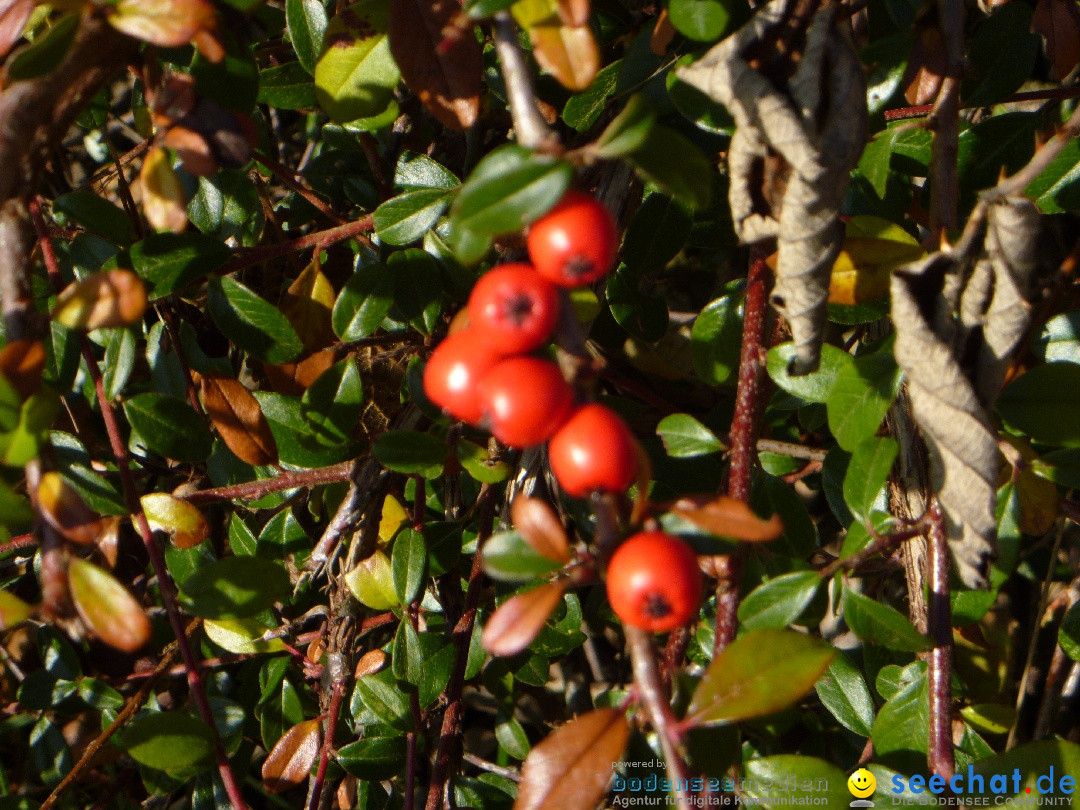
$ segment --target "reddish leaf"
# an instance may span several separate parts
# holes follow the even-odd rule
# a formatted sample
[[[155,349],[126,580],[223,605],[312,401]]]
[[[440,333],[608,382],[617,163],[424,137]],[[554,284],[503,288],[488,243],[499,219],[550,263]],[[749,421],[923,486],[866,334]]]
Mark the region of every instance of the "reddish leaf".
[[[120,326],[135,323],[141,319],[147,304],[145,285],[135,273],[121,268],[91,274],[80,281],[73,282],[60,293],[51,318],[70,329],[81,329],[89,331],[100,328]]]
[[[518,496],[511,505],[511,518],[513,526],[527,543],[538,553],[551,560],[564,564],[570,561],[570,555],[567,537],[562,523],[548,504],[542,499],[523,496]]]
[[[1075,0],[1039,0],[1034,11],[1030,30],[1043,36],[1046,42],[1047,52],[1055,79],[1062,80],[1070,74],[1080,60],[1080,7]]]
[[[335,350],[326,349],[312,355],[297,363],[289,363],[277,365],[264,364],[263,368],[272,389],[277,393],[292,396],[299,396],[324,372],[335,362]]]
[[[901,83],[905,88],[905,97],[909,104],[918,105],[930,103],[936,98],[947,68],[946,51],[942,34],[934,27],[923,26],[918,28],[906,71]]]
[[[41,341],[23,339],[13,341],[0,350],[0,373],[23,399],[28,399],[40,390],[46,357],[44,346]]]
[[[391,52],[407,85],[417,95],[428,110],[445,126],[462,131],[472,126],[479,112],[483,65],[481,47],[470,27],[456,36],[444,36],[444,32],[451,29],[462,12],[460,4],[454,0],[391,0],[389,34]]]
[[[590,85],[600,66],[599,51],[590,26],[570,27],[557,22],[540,24],[529,28],[529,33],[534,49],[534,55],[539,65],[549,72],[566,88],[572,91],[582,91]]]
[[[148,222],[155,230],[179,233],[186,228],[188,223],[186,194],[176,174],[164,149],[154,146],[148,151],[143,163],[140,175],[143,209]]]
[[[591,12],[589,0],[556,0],[557,11],[560,19],[566,26],[577,27],[588,26]]]
[[[489,619],[482,635],[482,646],[494,656],[508,656],[523,651],[540,631],[548,618],[562,600],[564,589],[562,583],[552,582],[513,597],[499,606]]]
[[[36,4],[35,0],[0,0],[0,60],[4,59],[21,36],[26,23],[34,9]]]
[[[650,48],[657,56],[665,56],[669,48],[677,33],[677,30],[671,22],[667,8],[663,8],[654,27],[650,40]]]
[[[150,637],[151,627],[143,609],[119,581],[108,572],[84,560],[76,558],[71,560],[68,571],[69,586],[73,602],[80,617],[89,630],[108,645],[125,652],[133,652],[145,644]]]
[[[196,176],[209,176],[218,170],[218,163],[205,136],[184,126],[173,126],[167,131],[163,144],[176,151],[185,169]]]
[[[727,496],[707,497],[709,498],[683,498],[673,504],[671,511],[701,528],[713,534],[751,542],[759,542],[775,539],[783,532],[783,523],[777,514],[766,520],[762,520],[743,502]]]
[[[104,522],[100,515],[88,507],[76,491],[69,486],[58,472],[50,471],[42,474],[36,495],[36,502],[42,518],[68,540],[83,545],[92,545],[104,529]]]
[[[332,312],[336,297],[332,286],[321,270],[319,259],[317,255],[289,287],[283,304],[282,311],[302,341],[306,351],[313,352],[324,348],[337,341],[332,326]]]
[[[204,0],[121,0],[109,8],[109,23],[125,34],[162,47],[176,47],[184,45],[191,41],[199,31],[213,29],[216,25],[216,16],[212,5]]]
[[[174,546],[181,549],[193,547],[204,541],[210,534],[210,526],[198,508],[187,502],[165,493],[153,493],[142,496],[140,500],[143,511],[152,530],[159,530],[168,533]]]
[[[523,765],[522,775],[514,810],[539,810],[543,808],[558,808],[562,810],[590,810],[601,800],[614,773],[613,765],[623,757],[629,737],[629,725],[623,713],[615,709],[603,708],[584,714],[556,730],[530,751]]]
[[[321,733],[321,723],[317,718],[296,724],[278,740],[262,766],[262,776],[265,787],[272,793],[279,793],[298,785],[307,779],[310,771],[319,753]]]
[[[389,659],[387,654],[383,650],[376,649],[369,651],[362,656],[357,663],[354,672],[354,679],[359,679],[365,676],[375,674],[385,668]]]
[[[240,459],[254,466],[259,466],[276,463],[278,456],[276,443],[267,421],[257,400],[238,380],[217,374],[199,376],[201,398],[205,409],[222,439],[231,451]]]

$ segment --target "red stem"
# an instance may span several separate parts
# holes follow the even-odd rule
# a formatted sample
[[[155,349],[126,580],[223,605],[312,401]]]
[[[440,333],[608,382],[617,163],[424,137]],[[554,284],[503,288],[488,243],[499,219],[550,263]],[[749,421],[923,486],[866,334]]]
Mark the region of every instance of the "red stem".
[[[240,252],[217,272],[227,274],[277,258],[310,249],[321,250],[350,238],[358,238],[366,243],[371,244],[363,234],[373,229],[373,217],[369,215],[355,221],[293,239],[285,242],[257,247]]]
[[[353,462],[349,461],[325,467],[294,472],[286,471],[272,478],[233,485],[196,491],[183,496],[184,500],[196,505],[235,499],[253,500],[274,492],[290,489],[349,480]]]
[[[1071,86],[1046,90],[1018,92],[1001,103],[1010,103],[1045,100],[1053,101],[1070,99],[1080,96],[1080,86]],[[925,116],[930,114],[934,107],[933,103],[899,108],[885,111],[884,116],[887,121],[892,121]],[[987,105],[962,105],[959,109],[977,109]]]
[[[6,543],[0,544],[0,555],[19,550],[36,546],[38,542],[37,538],[32,532],[14,537]]]
[[[321,800],[329,758],[336,732],[345,685],[344,677],[334,677],[333,682],[331,700],[328,712],[327,724],[319,761],[313,784],[308,810],[318,810]]]
[[[952,704],[951,680],[952,654],[951,606],[949,596],[949,570],[950,558],[944,522],[940,507],[935,501],[928,511],[930,522],[928,537],[928,617],[929,629],[934,645],[928,656],[929,726],[928,766],[931,773],[941,776],[947,781],[953,776],[955,767],[951,730]]]

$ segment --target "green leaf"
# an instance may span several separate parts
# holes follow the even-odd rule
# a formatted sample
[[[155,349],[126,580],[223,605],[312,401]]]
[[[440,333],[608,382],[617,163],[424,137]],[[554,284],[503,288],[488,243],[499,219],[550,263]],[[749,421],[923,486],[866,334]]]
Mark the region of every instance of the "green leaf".
[[[396,472],[434,478],[441,474],[447,454],[446,443],[438,437],[426,433],[404,430],[393,430],[379,435],[371,446],[375,457],[383,466]]]
[[[417,632],[406,617],[399,624],[393,640],[391,657],[392,671],[395,677],[404,682],[417,686],[422,678],[422,667],[423,659]]]
[[[832,647],[819,639],[792,631],[762,629],[749,631],[738,638],[715,657],[695,691],[687,713],[697,724],[724,723],[769,714],[792,705],[811,689],[830,664],[836,652]]]
[[[662,125],[655,125],[639,148],[624,156],[644,179],[657,185],[667,193],[682,200],[695,209],[707,208],[711,198],[712,188],[711,178],[716,170],[697,146],[679,132]]]
[[[890,162],[893,149],[893,141],[898,131],[894,129],[887,129],[876,134],[864,150],[858,165],[858,171],[865,177],[879,199],[884,199],[886,195],[886,187],[890,172]]]
[[[647,195],[628,225],[620,252],[628,268],[639,274],[662,269],[681,251],[690,235],[693,223],[692,214],[683,203],[662,194],[654,193]]]
[[[1024,191],[1024,195],[1035,200],[1040,210],[1047,214],[1063,213],[1080,208],[1080,141],[1072,139],[1057,156]]]
[[[554,206],[568,189],[573,176],[573,167],[568,162],[534,152],[516,144],[507,144],[492,151],[481,160],[462,187],[451,207],[451,218],[454,227],[481,236],[492,236],[519,231]]]
[[[707,385],[718,386],[730,381],[739,364],[742,326],[742,296],[728,295],[710,302],[695,319],[691,332],[691,354],[695,373]]]
[[[483,547],[483,564],[485,572],[494,579],[511,582],[526,582],[556,571],[562,567],[561,563],[540,554],[515,530],[497,532],[489,538]]]
[[[381,325],[394,302],[394,276],[386,266],[379,261],[359,267],[345,284],[334,305],[332,323],[335,332],[343,341],[353,341],[369,336]]]
[[[182,772],[208,765],[213,762],[214,732],[202,721],[187,713],[178,711],[145,714],[131,721],[117,736],[119,745],[136,761],[149,767],[161,770]]]
[[[1033,8],[1024,4],[995,7],[989,16],[982,19],[967,51],[969,78],[964,82],[961,92],[965,104],[987,106],[1004,100],[1022,86],[1032,73],[1039,46],[1039,37],[1031,31]]]
[[[723,451],[725,447],[715,434],[693,417],[687,414],[672,414],[661,420],[656,429],[657,434],[661,437],[668,455],[674,458],[694,457]]]
[[[0,630],[6,630],[26,620],[33,614],[34,610],[31,606],[6,590],[0,590]]]
[[[1033,347],[1045,362],[1067,362],[1080,363],[1080,310],[1074,310],[1052,317],[1047,321]]]
[[[247,287],[231,278],[214,276],[208,284],[208,308],[212,318],[225,335],[237,346],[255,357],[270,363],[284,363],[296,359],[304,345],[282,312]]]
[[[616,90],[619,75],[622,65],[622,60],[618,60],[601,69],[594,78],[590,86],[583,91],[570,97],[563,108],[562,117],[565,123],[578,132],[583,132],[591,128],[600,119],[609,99]]]
[[[53,23],[44,33],[40,34],[29,44],[12,53],[5,66],[8,81],[20,81],[39,77],[50,73],[60,66],[74,41],[81,17],[81,14],[68,14]]]
[[[741,602],[738,609],[738,617],[742,626],[748,630],[759,629],[782,629],[795,622],[814,598],[823,581],[816,571],[796,571],[773,578],[754,589]]]
[[[205,620],[202,625],[208,639],[223,649],[236,654],[244,655],[283,652],[286,647],[280,638],[266,639],[261,638],[268,629],[256,619],[249,618],[234,620]]]
[[[165,457],[193,463],[202,461],[209,457],[212,447],[212,438],[204,420],[199,417],[187,402],[169,395],[153,393],[145,393],[130,398],[124,404],[125,413],[140,442],[149,449]]]
[[[890,352],[880,351],[855,358],[851,364],[842,366],[837,374],[827,401],[829,427],[840,446],[851,453],[864,440],[875,434],[898,391],[902,380],[902,373]]]
[[[49,715],[43,714],[30,730],[28,739],[33,766],[40,779],[46,786],[55,787],[74,765],[74,759],[59,726],[52,722]]]
[[[182,590],[186,597],[185,605],[193,614],[214,620],[244,618],[253,616],[269,608],[289,594],[291,585],[288,573],[280,563],[261,557],[245,557],[223,558],[201,567],[183,581]]]
[[[131,244],[135,237],[131,221],[123,209],[88,190],[80,190],[63,194],[54,200],[52,205],[53,213],[68,217],[90,230],[118,245],[126,246]]]
[[[995,185],[1003,169],[1010,174],[1016,172],[1027,163],[1034,153],[1036,131],[1042,119],[1038,113],[1010,112],[984,119],[974,126],[962,132],[958,140],[958,179],[961,191],[961,206],[964,211],[974,206],[976,191]]]
[[[925,664],[920,663],[919,667],[905,671],[905,679],[896,693],[891,696],[879,712],[873,724],[871,737],[878,757],[896,751],[916,751],[923,755],[927,751],[929,716],[927,682],[925,672]]]
[[[414,529],[403,529],[394,542],[391,558],[391,566],[395,591],[401,605],[408,605],[418,598],[422,592],[427,569],[427,551],[423,535]]]
[[[827,403],[838,378],[842,371],[853,364],[853,358],[841,349],[825,343],[821,349],[821,363],[819,369],[811,374],[800,376],[792,376],[788,374],[789,365],[795,354],[794,342],[786,342],[770,349],[767,358],[767,372],[780,389],[809,402]]]
[[[218,268],[229,258],[230,252],[222,241],[199,233],[179,234],[152,234],[132,246],[130,252],[133,270],[148,284],[147,294],[151,300],[156,300],[180,290]]]
[[[402,732],[414,731],[414,723],[409,706],[408,695],[398,687],[393,673],[389,670],[383,670],[377,673],[359,678],[356,683],[352,700],[352,712],[355,722],[362,724],[377,722],[387,725]]]
[[[793,795],[807,795],[824,806],[837,808],[846,807],[851,799],[846,786],[847,777],[838,767],[822,759],[800,755],[780,755],[747,760],[744,765],[745,779],[738,780],[744,795],[758,807],[779,808],[787,804]],[[799,786],[813,785],[813,790],[805,793]]]
[[[255,244],[263,228],[264,218],[257,190],[245,172],[238,170],[223,170],[207,177],[200,177],[198,190],[187,207],[190,221],[203,233],[222,241],[235,236],[242,246],[251,246]]]
[[[322,52],[324,36],[328,23],[325,5],[319,0],[286,0],[286,19],[289,35],[300,64],[310,74],[314,74],[319,56]]]
[[[511,716],[509,719],[496,725],[495,736],[501,748],[514,758],[523,761],[527,756],[531,747],[525,731],[521,723]]]
[[[117,399],[122,392],[134,368],[137,341],[133,329],[120,327],[113,329],[103,330],[107,333],[103,368],[103,380],[107,397],[111,400]]]
[[[669,0],[668,11],[671,22],[678,32],[691,39],[706,42],[716,41],[729,27],[730,14],[726,5],[718,0]]]
[[[899,445],[893,439],[886,437],[870,437],[856,446],[848,466],[843,485],[844,499],[854,516],[862,520],[866,520],[884,485],[899,451]]]
[[[983,783],[986,789],[982,791],[973,791],[970,795],[1020,797],[1014,804],[1019,805],[1034,796],[1039,796],[1044,807],[1050,804],[1045,800],[1054,796],[1060,804],[1075,810],[1080,804],[1080,795],[1075,790],[1075,784],[1066,782],[1063,786],[1061,780],[1065,776],[1075,777],[1080,769],[1080,746],[1071,742],[1050,739],[1020,745],[1006,752],[982,759],[972,765],[974,773],[983,776]],[[1004,790],[994,793],[993,776],[1007,774]],[[1013,775],[1018,770],[1020,774],[1019,786],[1014,781]],[[990,802],[996,802],[1001,798],[993,798]],[[1053,766],[1053,777],[1049,775]]]
[[[397,196],[381,204],[373,214],[376,233],[382,241],[392,245],[406,245],[422,238],[425,233],[432,228],[449,205],[452,193],[444,189],[421,189]]]
[[[631,98],[621,112],[605,129],[596,142],[596,148],[599,155],[611,159],[623,157],[641,148],[648,138],[656,123],[656,114],[654,109],[642,94],[637,94]]]
[[[845,654],[840,653],[834,659],[826,673],[816,684],[816,691],[823,704],[836,719],[846,728],[865,737],[870,736],[875,714],[874,703],[868,687],[861,673]]]
[[[393,573],[390,561],[381,549],[376,549],[370,556],[363,560],[354,568],[345,574],[346,583],[355,598],[361,603],[374,610],[385,610],[399,604],[394,586]]]
[[[457,443],[457,453],[458,459],[464,469],[476,480],[482,483],[494,484],[506,480],[511,471],[510,465],[501,460],[493,460],[486,448],[469,441],[462,440]]]
[[[349,7],[349,13],[336,16],[329,22],[324,35],[325,49],[316,63],[314,73],[317,102],[334,121],[341,123],[374,116],[383,111],[393,100],[393,92],[400,79],[400,73],[391,53],[386,28],[388,4],[379,0],[362,0]]]
[[[908,619],[893,608],[849,589],[844,591],[843,612],[845,620],[853,632],[865,642],[880,645],[890,649],[911,652],[919,652],[930,649],[932,643],[930,639],[919,633]]]
[[[406,757],[406,739],[403,734],[392,736],[367,736],[355,742],[345,745],[337,750],[336,760],[347,773],[361,780],[378,781],[392,778],[404,769]]]
[[[334,464],[352,456],[356,447],[349,443],[339,443],[334,446],[326,446],[310,429],[310,425],[303,415],[301,399],[264,391],[255,391],[254,395],[269,425],[282,462],[302,467],[319,467]]]
[[[195,79],[195,91],[199,99],[205,98],[217,103],[223,108],[247,115],[254,110],[258,94],[259,69],[249,46],[228,29],[219,30],[219,41],[225,45],[224,58],[213,62],[197,50],[191,62],[190,73]]]
[[[324,372],[308,387],[301,399],[301,412],[316,436],[330,444],[347,442],[361,416],[363,405],[363,390],[360,374],[355,361],[350,357],[335,364]]]
[[[641,274],[634,271],[623,264],[609,277],[605,291],[610,312],[617,323],[631,335],[647,343],[652,343],[662,339],[668,328],[669,316],[665,299],[657,295],[650,294],[644,291]]]
[[[1011,426],[1042,443],[1072,447],[1080,446],[1080,410],[1076,407],[1075,394],[1080,388],[1080,365],[1069,362],[1054,362],[1035,367],[1012,381],[1001,394],[997,402],[997,410]]]
[[[461,183],[449,169],[426,155],[406,150],[402,152],[395,169],[394,186],[403,192],[407,192],[423,189],[431,189],[440,188],[449,190],[457,188]]]
[[[1059,629],[1058,642],[1065,654],[1075,661],[1080,661],[1080,602],[1076,602],[1066,614]]]
[[[298,62],[290,62],[283,65],[270,67],[260,72],[258,102],[275,108],[289,110],[310,109],[316,106],[316,96],[314,82],[308,71]]]

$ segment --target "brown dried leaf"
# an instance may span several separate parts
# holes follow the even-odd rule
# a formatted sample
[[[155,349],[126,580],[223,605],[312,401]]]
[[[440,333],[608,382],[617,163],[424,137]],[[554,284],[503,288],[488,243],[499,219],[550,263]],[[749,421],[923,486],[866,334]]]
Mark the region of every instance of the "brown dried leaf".
[[[312,766],[319,754],[321,734],[321,722],[317,718],[299,723],[287,731],[276,743],[262,766],[262,779],[267,790],[272,793],[279,793],[301,784],[307,779]]]
[[[276,365],[264,364],[263,369],[273,391],[280,394],[291,396],[299,396],[324,372],[335,362],[335,351],[331,347],[312,355],[299,362]]]
[[[749,542],[760,542],[775,539],[783,532],[783,523],[777,514],[766,520],[761,519],[743,502],[725,495],[713,497],[709,496],[698,498],[683,498],[673,504],[671,511],[710,533]]]
[[[561,583],[549,582],[527,592],[514,596],[499,606],[489,619],[482,635],[482,646],[494,656],[510,656],[524,650],[540,631],[548,618],[562,600],[564,587]]]
[[[354,673],[354,678],[358,679],[368,675],[372,675],[382,670],[387,666],[389,658],[385,652],[378,649],[367,651],[357,662]]]
[[[0,0],[0,60],[4,59],[10,51],[12,47],[21,37],[24,28],[36,4],[35,0]]]
[[[90,330],[133,324],[141,319],[147,304],[145,285],[135,273],[121,268],[91,274],[82,280],[70,284],[59,294],[56,305],[51,314],[53,319],[70,329]]]
[[[571,91],[582,91],[590,85],[600,66],[599,50],[589,26],[567,26],[557,20],[551,23],[547,22],[529,27],[529,33],[534,49],[534,55],[539,65],[553,75],[558,82]]]
[[[657,55],[662,57],[666,55],[671,44],[677,34],[677,30],[671,22],[667,8],[663,8],[657,20],[650,38],[650,49]]]
[[[317,254],[288,289],[282,307],[282,311],[302,341],[306,351],[313,352],[324,348],[337,341],[332,328],[332,311],[336,297],[332,286],[322,271]]]
[[[90,508],[73,488],[66,483],[60,473],[53,471],[42,473],[36,495],[36,503],[42,518],[68,540],[83,545],[92,545],[104,529],[104,522],[101,516]]]
[[[453,0],[391,0],[389,30],[391,52],[400,69],[404,81],[432,114],[445,126],[462,132],[472,126],[479,112],[483,70],[482,49],[473,33],[471,25],[451,36],[444,36],[444,32],[452,29],[462,12],[461,5]]]
[[[186,194],[178,178],[164,149],[154,146],[148,151],[143,163],[140,176],[143,209],[148,222],[155,230],[179,233],[186,228],[188,223]]]
[[[218,163],[213,153],[209,142],[202,134],[183,126],[173,126],[167,132],[164,139],[164,145],[176,151],[185,169],[196,176],[209,176],[218,170]]]
[[[612,765],[623,757],[629,737],[629,725],[623,713],[615,709],[603,708],[584,714],[556,730],[530,751],[523,765],[522,777],[513,810],[539,810],[543,808],[558,808],[562,810],[589,810],[601,800],[614,773]]]
[[[213,6],[205,0],[121,0],[109,8],[108,19],[111,25],[128,35],[162,47],[176,47],[188,44],[201,30],[212,30],[216,25],[216,16]]]
[[[560,19],[564,25],[572,27],[588,26],[591,12],[590,0],[556,0],[556,8]]]
[[[19,394],[24,399],[28,399],[40,390],[46,357],[44,346],[41,341],[24,339],[10,342],[0,351],[0,372],[6,380]]]
[[[139,501],[152,531],[162,531],[168,534],[174,546],[181,549],[190,548],[204,541],[210,534],[210,526],[199,509],[190,503],[165,493],[152,493],[143,496]]]
[[[511,508],[511,520],[514,527],[526,542],[539,554],[558,563],[565,564],[571,561],[568,540],[563,525],[551,507],[543,499],[519,495],[513,502]]]
[[[931,103],[938,95],[947,67],[947,58],[944,40],[939,30],[934,25],[920,25],[917,30],[913,47],[901,85],[905,87],[904,96],[910,105],[921,105]]]
[[[68,575],[69,586],[73,602],[80,617],[89,630],[108,645],[125,652],[134,652],[149,640],[151,629],[150,623],[143,609],[126,588],[107,571],[79,558],[70,560]]]
[[[1065,79],[1080,61],[1080,7],[1075,0],[1039,0],[1034,12],[1030,29],[1044,37],[1053,77],[1059,81]]]
[[[106,562],[110,569],[115,568],[118,557],[119,534],[121,525],[121,518],[117,516],[102,517],[103,530],[95,542],[95,546],[98,552]]]
[[[278,451],[275,440],[257,399],[237,380],[223,375],[210,374],[199,376],[200,393],[204,408],[227,447],[240,459],[254,466],[261,466],[276,463],[278,459]]]

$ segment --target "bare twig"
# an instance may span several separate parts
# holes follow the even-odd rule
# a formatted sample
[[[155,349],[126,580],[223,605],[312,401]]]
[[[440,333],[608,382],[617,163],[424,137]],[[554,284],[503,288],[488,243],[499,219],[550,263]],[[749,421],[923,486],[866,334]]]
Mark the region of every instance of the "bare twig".
[[[1071,99],[1080,96],[1080,84],[1067,87],[1052,88],[1045,90],[1018,92],[1001,102],[1002,104],[1017,103],[1032,101],[1055,101]],[[887,122],[925,116],[934,111],[934,104],[926,104],[892,109],[885,111],[884,116]],[[978,109],[987,105],[962,105],[959,109]]]
[[[370,241],[365,234],[373,229],[373,220],[370,214],[357,220],[325,230],[308,234],[286,242],[255,247],[237,252],[218,272],[227,274],[274,259],[311,249],[321,250],[351,238],[357,239],[370,246]]]
[[[538,109],[530,71],[517,38],[517,27],[508,10],[495,13],[492,25],[495,46],[506,88],[517,141],[524,146],[536,149],[551,141],[553,137]]]
[[[179,496],[188,502],[198,505],[226,500],[254,500],[271,493],[291,489],[348,480],[353,466],[353,462],[343,462],[332,466],[299,471],[285,471],[271,478],[222,487],[195,491]]]
[[[950,555],[946,530],[940,507],[935,499],[929,509],[928,585],[929,589],[928,611],[930,633],[933,643],[928,660],[929,723],[928,766],[931,773],[940,776],[947,781],[954,775],[955,765],[952,741],[952,639],[949,577]]]
[[[303,180],[302,176],[270,157],[260,152],[256,151],[251,154],[254,159],[272,172],[289,188],[295,192],[331,221],[340,225],[346,223],[345,219],[331,208],[327,203],[317,196],[314,192]]]
[[[308,810],[318,810],[321,802],[330,753],[333,748],[348,672],[340,654],[328,657],[328,671],[332,692],[322,747],[316,773],[312,785]]]

